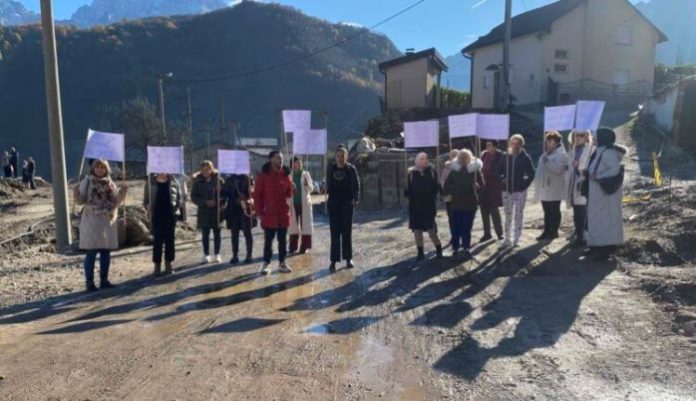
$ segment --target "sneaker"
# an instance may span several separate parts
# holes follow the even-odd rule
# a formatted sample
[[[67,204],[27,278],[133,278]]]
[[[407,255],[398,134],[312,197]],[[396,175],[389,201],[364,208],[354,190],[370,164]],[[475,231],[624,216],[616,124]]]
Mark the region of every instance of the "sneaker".
[[[271,270],[270,267],[270,263],[264,262],[259,274],[266,275],[270,274]]]
[[[346,265],[346,269],[351,269],[355,267],[352,261],[352,260],[348,259],[350,260],[347,260]]]
[[[330,272],[336,272],[337,268],[336,270],[336,264],[335,262],[331,262],[330,266],[329,267]]]
[[[285,260],[284,262],[279,263],[279,271],[283,273],[291,273],[292,271],[292,270]]]
[[[201,263],[206,264],[211,263],[212,259],[211,256],[207,255],[206,255],[202,257]]]
[[[216,254],[214,259],[215,263],[221,263],[222,261],[221,255],[220,254]]]

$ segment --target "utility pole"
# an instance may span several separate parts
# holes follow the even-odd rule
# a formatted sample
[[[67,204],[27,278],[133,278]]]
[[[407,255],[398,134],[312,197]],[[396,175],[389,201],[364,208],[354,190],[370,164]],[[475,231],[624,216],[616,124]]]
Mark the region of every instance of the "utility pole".
[[[59,77],[55,31],[51,0],[41,0],[42,33],[45,76],[50,150],[51,158],[52,182],[54,197],[54,202],[56,233],[56,246],[58,252],[62,252],[72,243],[72,236],[68,202],[68,193],[63,130]]]
[[[238,123],[236,120],[232,120],[231,125],[232,132],[233,148],[237,150],[238,142]]]
[[[166,123],[165,119],[164,98],[164,88],[163,90],[164,82],[164,77],[160,74],[157,81],[158,85],[158,107],[160,116],[160,120],[162,127],[163,138],[166,142],[167,136]]]
[[[503,80],[501,94],[502,99],[500,104],[503,111],[507,110],[510,103],[511,88],[510,87],[510,53],[512,22],[511,14],[512,12],[512,0],[506,0],[505,9],[505,28],[503,52],[503,71],[502,78]]]
[[[191,88],[187,86],[187,101],[188,111],[187,109],[188,128],[189,140],[191,140],[192,142],[193,134],[193,130],[192,109],[191,92]]]

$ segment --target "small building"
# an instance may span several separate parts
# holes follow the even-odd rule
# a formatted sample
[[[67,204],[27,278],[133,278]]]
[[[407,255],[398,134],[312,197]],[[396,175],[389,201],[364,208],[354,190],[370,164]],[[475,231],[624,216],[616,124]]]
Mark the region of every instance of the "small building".
[[[404,56],[384,62],[379,65],[380,72],[384,75],[385,84],[384,91],[383,111],[418,108],[435,108],[440,107],[439,90],[442,72],[449,70],[443,58],[434,47],[420,52],[407,52]]]
[[[561,0],[515,16],[512,20],[512,38],[510,56],[510,80],[512,103],[517,106],[525,105],[570,103],[582,98],[604,100],[612,104],[623,103],[635,105],[652,95],[653,89],[656,46],[660,43],[667,41],[667,37],[628,0]],[[478,109],[501,109],[503,44],[505,28],[502,23],[462,50],[464,56],[472,59],[472,107]]]
[[[652,116],[656,125],[662,130],[673,135],[678,145],[685,149],[696,150],[696,105],[696,75],[684,78],[660,90],[647,102],[643,112],[645,115]]]
[[[219,149],[233,149],[234,147],[231,143],[221,140],[216,140],[208,144],[199,145],[192,148],[190,156],[190,166],[186,166],[193,172],[197,171],[200,163],[206,160],[211,160],[217,167],[217,154]]]

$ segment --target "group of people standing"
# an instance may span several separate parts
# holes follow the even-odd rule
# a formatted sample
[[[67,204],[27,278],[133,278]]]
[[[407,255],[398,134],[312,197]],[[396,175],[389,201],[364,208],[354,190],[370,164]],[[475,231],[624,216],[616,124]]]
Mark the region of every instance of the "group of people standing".
[[[524,214],[530,187],[535,183],[535,199],[541,203],[544,215],[543,231],[536,239],[540,241],[551,241],[558,238],[562,219],[561,204],[565,199],[567,207],[573,209],[574,221],[573,246],[587,248],[587,252],[597,259],[604,259],[610,255],[614,247],[623,243],[622,198],[621,184],[623,177],[622,157],[626,152],[625,148],[616,144],[615,132],[607,127],[597,130],[595,142],[591,131],[571,131],[569,138],[570,151],[566,151],[561,135],[557,132],[546,132],[544,139],[544,151],[535,167],[530,155],[525,149],[525,138],[517,133],[510,138],[506,154],[498,149],[496,141],[487,141],[481,159],[476,158],[469,149],[453,150],[440,175],[429,162],[426,153],[416,155],[415,164],[409,171],[404,196],[409,199],[409,228],[413,231],[419,260],[425,259],[423,234],[427,232],[434,245],[437,258],[443,258],[443,247],[439,238],[436,221],[438,197],[441,195],[446,207],[451,238],[452,257],[461,257],[465,260],[471,259],[472,233],[476,212],[480,207],[484,234],[479,242],[487,242],[493,240],[493,231],[504,249],[518,246],[523,228]],[[504,210],[504,223],[499,210],[502,206]]]
[[[436,221],[439,198],[445,202],[449,223],[451,257],[471,260],[472,234],[476,213],[480,207],[484,232],[479,242],[492,241],[494,233],[504,249],[518,246],[521,237],[529,188],[536,182],[535,197],[541,203],[544,214],[544,228],[537,241],[551,241],[559,237],[562,200],[573,210],[574,224],[573,245],[585,247],[598,259],[608,258],[615,246],[623,244],[622,193],[623,172],[622,159],[628,150],[615,143],[616,135],[612,129],[600,128],[593,137],[591,131],[571,131],[568,151],[559,132],[547,132],[544,137],[544,150],[535,168],[532,158],[526,150],[524,137],[516,133],[509,139],[507,152],[499,151],[497,141],[487,141],[480,160],[469,149],[453,150],[441,173],[430,163],[426,153],[419,153],[408,173],[404,195],[409,201],[409,227],[414,233],[418,260],[425,259],[424,234],[428,234],[435,248],[436,258],[444,257]],[[255,180],[250,175],[230,175],[222,178],[211,161],[204,161],[192,181],[191,199],[197,207],[197,227],[202,233],[203,263],[221,262],[221,230],[224,221],[231,233],[232,251],[231,265],[240,262],[240,233],[244,234],[246,249],[244,264],[253,261],[253,228],[260,225],[264,232],[263,262],[259,273],[270,274],[274,243],[277,243],[278,271],[285,273],[293,271],[287,262],[288,253],[304,254],[312,250],[313,222],[312,194],[315,184],[300,158],[294,157],[290,166],[285,166],[282,152],[272,151]],[[108,161],[97,160],[92,164],[91,173],[74,188],[75,200],[84,207],[80,224],[80,249],[87,251],[84,265],[87,290],[95,291],[94,272],[96,257],[100,258],[100,287],[107,288],[112,286],[108,279],[111,250],[118,248],[116,216],[129,188],[124,184],[119,189],[112,180]],[[335,151],[335,160],[327,169],[327,205],[331,237],[329,270],[335,271],[338,263],[345,261],[347,269],[353,268],[352,228],[354,209],[359,200],[360,182],[356,168],[348,162],[348,150],[341,145]],[[157,174],[146,185],[143,205],[149,214],[153,239],[154,276],[171,274],[175,253],[176,221],[185,219],[186,186],[169,174]],[[214,239],[212,253],[210,247],[210,233]],[[499,210],[504,209],[504,221]]]
[[[310,174],[304,167],[301,158],[294,157],[290,167],[284,166],[282,153],[273,150],[255,180],[250,175],[230,175],[223,178],[210,161],[204,161],[192,179],[190,198],[197,207],[197,227],[201,232],[203,263],[221,263],[221,232],[224,222],[231,233],[232,257],[230,264],[240,263],[240,233],[244,234],[246,249],[244,263],[251,263],[253,259],[253,228],[260,225],[264,232],[263,262],[260,273],[264,275],[270,274],[274,243],[277,242],[278,270],[284,273],[293,271],[286,260],[288,253],[305,254],[312,249],[313,223],[313,208],[311,196],[314,190],[314,183]],[[108,278],[112,250],[118,249],[117,215],[119,207],[124,201],[128,188],[124,183],[119,189],[112,179],[109,163],[105,160],[95,160],[91,166],[91,172],[72,191],[78,205],[84,205],[80,225],[80,249],[87,251],[84,264],[87,291],[96,291],[94,272],[97,256],[100,262],[100,289],[113,287]],[[156,174],[147,181],[144,192],[143,205],[148,214],[153,238],[152,258],[155,277],[173,273],[172,265],[175,259],[175,239],[176,221],[185,219],[186,186],[170,174]],[[330,270],[335,271],[338,263],[345,260],[346,268],[353,268],[352,226],[354,209],[359,199],[360,185],[356,168],[347,161],[348,153],[346,147],[338,146],[335,161],[327,168],[327,203],[331,236],[331,249]],[[211,233],[213,242],[212,252],[210,248]]]
[[[35,177],[36,171],[36,163],[32,157],[28,157],[27,159],[22,161],[21,171],[19,165],[20,157],[15,147],[12,147],[8,150],[3,151],[0,161],[2,165],[4,178],[19,178],[20,172],[23,185],[27,188],[36,189]]]

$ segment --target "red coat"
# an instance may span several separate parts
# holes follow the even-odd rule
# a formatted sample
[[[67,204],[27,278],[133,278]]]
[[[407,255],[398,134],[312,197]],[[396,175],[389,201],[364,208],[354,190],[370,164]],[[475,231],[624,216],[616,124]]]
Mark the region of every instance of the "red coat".
[[[256,183],[253,196],[257,215],[259,216],[262,228],[269,229],[287,228],[290,224],[290,211],[288,199],[293,196],[293,190],[292,183],[289,176],[290,172],[288,168],[284,167],[279,171],[273,170],[269,163],[266,163],[257,177]]]

